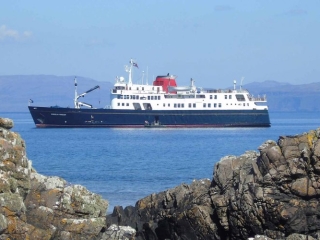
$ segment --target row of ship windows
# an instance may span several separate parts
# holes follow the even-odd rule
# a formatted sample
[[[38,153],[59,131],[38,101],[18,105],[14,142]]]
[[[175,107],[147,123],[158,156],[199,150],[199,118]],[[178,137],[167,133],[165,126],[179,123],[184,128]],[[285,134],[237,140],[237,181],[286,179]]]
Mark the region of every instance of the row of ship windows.
[[[215,109],[217,106],[220,107],[223,105],[220,103],[216,103],[212,104],[210,103],[206,104],[208,103],[203,103],[203,107],[206,108],[206,107],[211,108],[213,106]],[[179,104],[181,103],[175,103],[174,106],[174,108],[184,108],[184,104],[183,103]],[[194,107],[192,108],[196,108],[196,103],[191,104],[190,102],[188,105],[189,108]],[[129,103],[122,103],[121,106],[129,106]],[[163,107],[166,107],[166,104],[164,102]],[[167,107],[170,107],[170,102],[168,105],[167,103]],[[237,105],[241,106],[242,104],[240,103]],[[119,106],[120,106],[120,103],[116,104]],[[243,105],[244,106],[246,106],[246,105],[244,102]],[[247,105],[248,107],[249,105],[249,103],[247,103]],[[238,104],[234,104],[235,106]],[[228,105],[227,103],[226,105]],[[231,103],[230,105],[232,105]]]
[[[117,98],[120,99],[139,99],[139,95],[118,95]],[[144,97],[140,97],[141,100],[146,100],[148,97],[148,100],[160,100],[160,96],[148,96],[147,98],[143,96]],[[243,95],[238,94],[236,97],[238,101],[245,101],[245,99]],[[232,95],[224,95],[224,99],[232,99]],[[210,99],[217,99],[217,95],[210,95]],[[197,95],[197,99],[199,97],[205,98],[205,95]]]
[[[139,99],[139,95],[117,95],[117,98],[120,99],[137,99],[137,100]],[[144,97],[140,97],[141,100],[147,100],[145,99],[152,100],[160,100],[160,96],[148,96],[147,98],[143,96]]]
[[[120,99],[137,99],[138,101],[139,97],[139,95],[117,95],[117,98]],[[147,100],[145,99],[152,100],[160,100],[160,96],[147,96],[147,99],[144,95],[143,97],[140,97],[141,100]],[[243,95],[237,94],[236,97],[237,100],[240,101],[245,101],[245,99]],[[227,99],[232,99],[232,95],[224,95],[224,98]],[[210,95],[210,99],[217,99],[217,95]],[[199,97],[205,98],[205,95],[199,95]],[[198,99],[198,94],[197,97]]]
[[[127,89],[132,90],[132,89],[131,87],[127,88],[129,87],[120,86],[116,86],[114,90],[113,88],[113,92],[116,93],[117,90],[129,90]],[[145,89],[144,87],[138,88],[140,87],[136,87],[136,90],[145,90]],[[160,87],[157,87],[157,91],[160,91]],[[154,90],[154,87],[152,87],[152,90]],[[148,90],[147,88],[146,90]],[[150,91],[150,88],[149,89]]]
[[[203,103],[203,108],[209,107],[208,108],[214,107],[214,108],[218,107],[222,107],[222,104],[220,103],[213,103],[215,104],[207,103]],[[184,108],[184,104],[183,103],[179,104],[180,103],[175,103],[174,106],[174,108]],[[196,108],[196,103],[191,104],[190,102],[188,105],[189,108],[194,107],[192,108]],[[242,106],[240,105],[246,106],[246,103],[241,104],[241,103],[237,104],[233,104],[236,106]],[[167,104],[168,107],[170,107],[170,104]],[[163,107],[165,107],[165,103],[164,102]],[[247,106],[249,106],[249,103],[247,103]],[[233,103],[229,104],[232,105],[232,104]],[[227,103],[226,105],[228,105]]]

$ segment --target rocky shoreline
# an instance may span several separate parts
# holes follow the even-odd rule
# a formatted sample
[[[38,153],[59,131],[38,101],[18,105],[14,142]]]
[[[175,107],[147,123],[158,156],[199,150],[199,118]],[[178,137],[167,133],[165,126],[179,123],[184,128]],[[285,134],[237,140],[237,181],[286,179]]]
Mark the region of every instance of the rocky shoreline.
[[[5,118],[0,119],[0,239],[103,239],[142,239],[157,240],[172,239],[211,239],[215,240],[230,239],[320,239],[320,128],[294,136],[280,136],[277,142],[268,140],[258,148],[259,152],[249,151],[240,156],[226,156],[215,165],[212,179],[196,180],[190,184],[182,184],[174,188],[155,194],[150,195],[138,201],[135,206],[124,207],[120,206],[115,207],[112,214],[107,215],[108,201],[78,185],[70,185],[62,178],[44,176],[36,172],[26,154],[24,140],[16,133],[10,130],[13,126],[13,121]]]

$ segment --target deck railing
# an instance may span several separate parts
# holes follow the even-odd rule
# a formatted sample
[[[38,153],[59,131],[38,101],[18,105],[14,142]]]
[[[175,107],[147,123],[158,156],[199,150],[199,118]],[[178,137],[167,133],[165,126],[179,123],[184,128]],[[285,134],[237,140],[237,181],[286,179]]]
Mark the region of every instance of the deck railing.
[[[267,99],[266,95],[262,96],[257,95],[259,96],[257,97],[249,96],[249,100],[252,101],[267,101]]]

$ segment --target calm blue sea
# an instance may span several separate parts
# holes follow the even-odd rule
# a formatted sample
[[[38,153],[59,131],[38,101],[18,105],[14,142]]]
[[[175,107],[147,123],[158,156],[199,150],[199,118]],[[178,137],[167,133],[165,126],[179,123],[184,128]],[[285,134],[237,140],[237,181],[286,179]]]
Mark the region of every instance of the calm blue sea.
[[[62,129],[40,129],[36,128],[29,113],[0,113],[0,117],[7,117],[13,119],[15,124],[13,131],[20,133],[27,145],[27,156],[33,162],[33,166],[39,173],[50,176],[60,176],[72,184],[80,184],[86,186],[89,190],[102,195],[110,204],[108,212],[112,212],[114,205],[134,205],[136,201],[152,193],[163,191],[183,183],[191,183],[193,179],[212,178],[214,164],[219,161],[221,157],[228,155],[240,155],[248,150],[256,150],[266,140],[277,140],[280,135],[295,135],[320,127],[320,113],[288,113],[270,112],[272,127],[268,128],[236,128],[172,129],[168,128],[158,129],[111,129],[107,128],[91,129],[80,128]]]

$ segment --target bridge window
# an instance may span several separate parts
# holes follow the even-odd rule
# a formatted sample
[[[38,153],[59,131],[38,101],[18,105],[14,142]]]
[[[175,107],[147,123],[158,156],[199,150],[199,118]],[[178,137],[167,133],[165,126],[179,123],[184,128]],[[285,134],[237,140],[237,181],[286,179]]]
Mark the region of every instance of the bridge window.
[[[211,108],[211,103],[209,103],[208,106],[208,108]]]
[[[206,107],[206,103],[203,103],[203,107],[205,108]]]
[[[214,108],[218,107],[217,106],[216,102],[215,104],[214,102]]]
[[[174,108],[178,107],[177,106],[177,104],[174,104]]]
[[[220,104],[219,102],[218,107],[221,108],[221,103]]]
[[[205,95],[196,95],[196,98],[205,98]]]
[[[210,95],[210,99],[212,99],[212,95]]]
[[[225,95],[225,99],[227,99],[227,95]]]
[[[232,99],[232,95],[229,95],[229,99]]]
[[[242,94],[236,94],[236,99],[239,101],[245,101],[244,95]]]
[[[148,96],[148,100],[150,100],[150,96]]]
[[[196,108],[196,104],[194,102],[193,104],[193,108]]]
[[[217,95],[214,95],[214,99],[217,99]]]
[[[184,108],[184,104],[181,104],[181,107]]]

